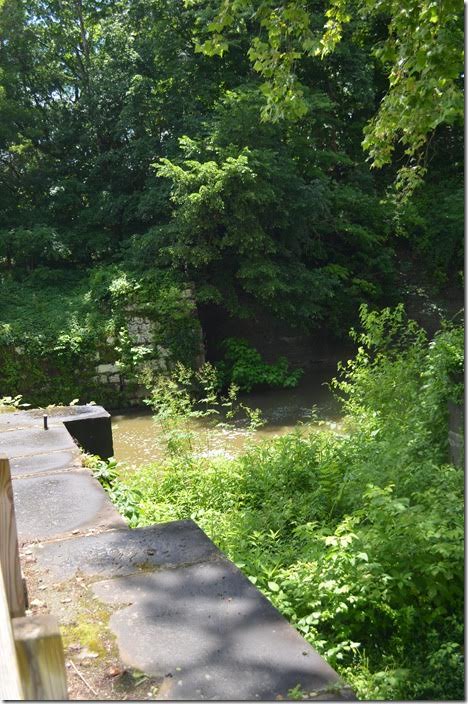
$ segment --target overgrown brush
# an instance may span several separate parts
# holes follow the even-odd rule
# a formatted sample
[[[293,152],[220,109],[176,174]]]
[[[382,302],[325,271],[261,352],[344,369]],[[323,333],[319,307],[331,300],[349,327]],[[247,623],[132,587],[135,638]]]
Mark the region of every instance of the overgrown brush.
[[[402,308],[377,314],[361,309],[364,332],[355,336],[360,348],[355,359],[343,366],[335,388],[343,395],[348,434],[338,436],[328,432],[295,433],[255,446],[234,461],[171,457],[164,466],[150,466],[124,479],[126,489],[134,491],[138,525],[192,517],[317,649],[335,666],[363,699],[458,699],[463,697],[463,472],[448,463],[447,428],[447,400],[460,400],[461,385],[454,381],[463,364],[463,330],[448,326],[430,342],[415,324],[405,322]]]
[[[291,370],[286,357],[280,357],[273,363],[265,362],[259,352],[245,340],[237,338],[228,338],[221,344],[224,351],[224,358],[217,366],[222,384],[226,385],[234,383],[240,390],[250,391],[255,387],[277,387],[281,388],[296,387],[303,372],[302,369]]]

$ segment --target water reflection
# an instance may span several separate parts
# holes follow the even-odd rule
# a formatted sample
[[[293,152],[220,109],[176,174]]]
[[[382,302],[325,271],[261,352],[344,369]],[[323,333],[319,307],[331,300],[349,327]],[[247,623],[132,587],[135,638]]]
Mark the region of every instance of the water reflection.
[[[187,430],[193,433],[194,444],[196,453],[203,456],[222,456],[233,457],[245,448],[246,444],[286,433],[299,425],[310,427],[318,426],[317,420],[326,421],[328,426],[334,428],[339,424],[341,415],[339,403],[333,396],[327,384],[336,372],[336,367],[323,367],[304,377],[296,389],[270,389],[241,395],[240,401],[252,408],[259,408],[266,424],[253,435],[248,429],[248,421],[244,418],[238,418],[221,427],[216,427],[216,421],[211,418],[195,419],[188,421]],[[134,467],[161,459],[164,451],[164,443],[160,426],[153,418],[149,410],[141,409],[135,411],[127,411],[114,415],[112,420],[115,456],[118,460],[123,461]]]

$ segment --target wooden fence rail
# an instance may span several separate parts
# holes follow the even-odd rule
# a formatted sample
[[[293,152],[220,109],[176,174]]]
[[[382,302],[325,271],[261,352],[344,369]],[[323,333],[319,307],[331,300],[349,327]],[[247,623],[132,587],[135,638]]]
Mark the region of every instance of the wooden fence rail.
[[[6,457],[0,456],[0,562],[9,609],[11,617],[21,617],[25,615],[25,605],[24,592],[19,555],[11,475],[9,461]]]
[[[0,700],[68,700],[63,647],[57,620],[49,615],[25,616],[25,593],[21,571],[10,467],[8,459],[0,455]]]

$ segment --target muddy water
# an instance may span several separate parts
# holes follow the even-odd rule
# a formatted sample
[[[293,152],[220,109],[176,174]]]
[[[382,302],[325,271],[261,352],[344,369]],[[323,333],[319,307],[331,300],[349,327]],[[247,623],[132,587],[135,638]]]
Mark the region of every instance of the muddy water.
[[[261,410],[264,425],[254,433],[249,431],[247,418],[240,416],[234,420],[219,426],[219,418],[196,419],[188,421],[183,430],[190,432],[192,446],[196,454],[203,456],[212,456],[221,455],[233,457],[245,448],[247,444],[286,433],[298,426],[313,427],[324,421],[328,427],[336,428],[340,421],[340,408],[326,383],[336,374],[336,366],[324,368],[306,375],[296,389],[271,389],[242,395],[238,400],[252,408]],[[112,420],[115,457],[133,467],[139,466],[161,459],[164,453],[165,437],[163,429],[153,418],[150,411],[140,410],[114,414]]]

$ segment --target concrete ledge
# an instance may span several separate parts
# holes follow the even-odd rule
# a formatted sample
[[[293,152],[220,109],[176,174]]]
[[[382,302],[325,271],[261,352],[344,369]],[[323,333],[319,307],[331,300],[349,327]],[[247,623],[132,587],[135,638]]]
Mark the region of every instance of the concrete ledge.
[[[90,416],[79,417],[64,421],[64,424],[70,434],[86,452],[93,455],[97,455],[103,459],[108,459],[114,455],[111,422],[111,418],[110,414],[102,409],[99,415],[95,414]]]
[[[108,531],[95,536],[75,537],[32,548],[39,569],[45,571],[45,582],[52,582],[72,578],[78,573],[89,576],[110,577],[121,576],[164,567],[173,567],[209,560],[219,555],[218,549],[200,528],[193,521],[187,520],[155,525],[143,528]]]
[[[54,407],[47,409],[34,409],[27,411],[0,414],[0,452],[5,451],[10,458],[20,456],[73,447],[73,438],[85,452],[107,459],[113,455],[113,448],[111,422],[111,416],[102,406],[80,406]],[[43,417],[45,413],[48,417],[48,430],[43,429]]]
[[[14,458],[10,460],[11,473],[13,478],[20,478],[26,475],[33,475],[81,468],[82,466],[76,446],[69,450],[61,450]]]
[[[10,459],[15,458],[29,456],[35,456],[39,454],[53,452],[57,450],[69,450],[76,449],[76,445],[70,435],[62,424],[61,426],[52,427],[46,431],[41,428],[29,427],[0,432],[0,452],[6,454]]]
[[[44,474],[22,478],[13,482],[15,509],[19,536],[22,543],[41,540],[48,540],[69,534],[73,531],[85,532],[91,528],[97,531],[113,528],[121,528],[126,526],[125,521],[110,501],[105,491],[87,470],[71,470],[65,473]]]
[[[120,655],[125,667],[136,668],[162,682],[156,699],[183,700],[230,700],[269,701],[288,698],[288,692],[298,686],[312,699],[355,699],[353,693],[343,685],[336,673],[219,549],[193,521],[185,520],[131,530],[115,530],[92,536],[76,537],[30,547],[36,576],[51,590],[73,589],[73,581],[86,579],[88,587],[111,611],[109,626],[116,638]]]
[[[20,543],[27,545],[25,565],[33,583],[47,590],[47,600],[73,605],[78,582],[111,610],[109,626],[117,640],[120,657],[125,667],[135,667],[161,682],[157,698],[173,700],[229,700],[268,701],[288,698],[290,690],[299,686],[309,699],[331,700],[356,699],[334,671],[193,521],[177,521],[130,531],[107,495],[88,470],[77,468],[80,453],[69,433],[73,433],[85,450],[105,457],[112,450],[110,415],[100,407],[53,408],[48,431],[42,428],[42,409],[12,414],[6,419],[0,418],[0,450],[12,459],[14,497]]]
[[[110,620],[111,630],[115,633],[121,656],[126,664],[139,669],[151,676],[165,677],[157,698],[173,700],[232,700],[269,701],[288,698],[288,692],[298,686],[311,698],[354,699],[352,692],[345,688],[337,674],[232,563],[218,550],[217,559],[193,565],[161,569],[95,583],[92,589],[100,599],[116,608]]]

